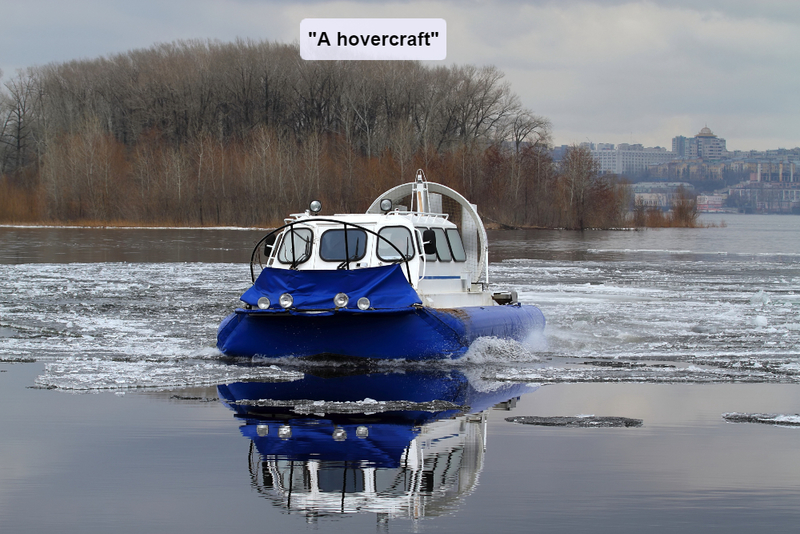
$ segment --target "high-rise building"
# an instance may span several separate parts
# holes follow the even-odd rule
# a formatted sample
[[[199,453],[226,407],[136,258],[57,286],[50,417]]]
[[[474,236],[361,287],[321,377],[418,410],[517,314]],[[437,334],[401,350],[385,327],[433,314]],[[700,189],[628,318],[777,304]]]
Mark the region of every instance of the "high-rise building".
[[[674,156],[690,159],[720,160],[727,151],[725,139],[719,138],[705,125],[694,138],[687,138],[683,136],[677,136],[672,139],[672,151]]]
[[[695,142],[697,149],[697,157],[705,159],[720,159],[726,150],[726,143],[725,139],[719,138],[706,126],[695,136]]]
[[[675,157],[687,157],[690,150],[691,139],[684,136],[675,136],[672,141],[672,152]]]

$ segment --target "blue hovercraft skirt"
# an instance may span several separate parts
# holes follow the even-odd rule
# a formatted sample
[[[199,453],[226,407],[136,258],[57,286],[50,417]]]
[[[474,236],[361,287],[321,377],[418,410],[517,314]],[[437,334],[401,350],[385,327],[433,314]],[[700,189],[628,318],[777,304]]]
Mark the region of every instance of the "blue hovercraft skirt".
[[[465,353],[473,341],[480,337],[493,337],[523,341],[531,334],[544,329],[546,319],[536,306],[514,304],[440,309],[418,306],[398,310],[365,312],[344,309],[329,313],[276,312],[272,310],[251,310],[239,309],[225,318],[218,330],[217,347],[228,356],[297,357],[324,355],[379,359],[398,359],[415,360],[457,358]]]

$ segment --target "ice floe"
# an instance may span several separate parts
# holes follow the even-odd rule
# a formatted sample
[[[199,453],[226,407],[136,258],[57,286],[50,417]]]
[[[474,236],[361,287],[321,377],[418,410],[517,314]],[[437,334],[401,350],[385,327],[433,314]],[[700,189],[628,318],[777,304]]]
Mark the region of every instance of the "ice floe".
[[[507,417],[505,420],[509,422],[538,426],[559,427],[605,428],[612,427],[641,427],[644,420],[632,418],[609,416],[579,415],[577,416],[519,416]]]
[[[597,253],[581,259],[555,254],[550,259],[516,259],[490,264],[493,288],[517,290],[521,301],[539,305],[547,317],[546,336],[520,343],[488,338],[477,340],[461,361],[425,363],[421,365],[457,366],[489,384],[515,380],[532,383],[581,382],[640,382],[647,383],[714,382],[800,382],[800,269],[796,259],[774,256],[725,255],[721,260],[699,261],[692,254],[624,251],[612,254]],[[200,263],[69,263],[0,265],[0,274],[5,282],[0,288],[0,362],[39,361],[45,366],[36,386],[74,391],[86,391],[178,388],[251,379],[289,379],[301,372],[289,360],[238,362],[226,361],[214,347],[217,327],[249,284],[246,264]],[[402,368],[407,362],[381,362],[377,367]],[[324,360],[314,363],[317,367],[348,365]]]
[[[779,426],[800,427],[800,414],[789,415],[777,414],[751,413],[744,413],[733,412],[723,414],[723,418],[727,421],[733,423],[758,423]]]

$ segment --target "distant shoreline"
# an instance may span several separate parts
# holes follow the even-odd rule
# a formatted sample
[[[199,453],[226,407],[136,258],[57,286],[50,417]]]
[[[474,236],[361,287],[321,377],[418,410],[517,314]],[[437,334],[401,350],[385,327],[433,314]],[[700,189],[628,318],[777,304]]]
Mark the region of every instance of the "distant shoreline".
[[[114,229],[137,230],[189,230],[244,231],[264,231],[276,228],[279,224],[260,226],[234,226],[230,225],[210,226],[196,226],[178,225],[180,226],[139,224],[131,223],[40,223],[0,223],[0,228],[39,229]],[[516,230],[540,230],[544,231],[551,230],[563,230],[576,231],[578,230],[561,227],[525,226],[515,226],[499,223],[484,216],[485,226],[487,230],[511,231]],[[622,226],[607,228],[587,228],[583,230],[600,231],[630,231],[661,228],[682,228],[682,226]],[[738,213],[701,212],[698,216],[751,215],[791,215],[793,214],[746,213]],[[718,227],[720,225],[699,223],[697,225],[684,228],[711,228]]]

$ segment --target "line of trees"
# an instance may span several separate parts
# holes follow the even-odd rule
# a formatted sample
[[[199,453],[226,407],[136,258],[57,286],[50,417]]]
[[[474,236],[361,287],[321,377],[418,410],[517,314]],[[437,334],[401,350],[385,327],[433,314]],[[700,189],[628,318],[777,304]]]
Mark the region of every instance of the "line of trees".
[[[697,197],[681,186],[671,200],[669,211],[665,212],[658,206],[649,206],[640,200],[636,202],[632,211],[632,222],[634,227],[675,227],[694,228],[702,225],[698,221],[699,213],[697,209]]]
[[[576,228],[621,225],[628,202],[622,187],[599,175],[589,152],[575,147],[558,167],[549,156],[550,122],[524,108],[496,68],[467,66],[429,67],[416,62],[363,62],[303,61],[296,45],[241,40],[236,42],[182,41],[106,57],[28,68],[3,84],[0,99],[0,221],[122,221],[141,224],[250,225],[275,223],[291,211],[302,210],[313,197],[321,199],[329,212],[361,211],[383,190],[412,179],[416,168],[424,168],[430,179],[449,185],[477,203],[485,215],[504,224]]]

